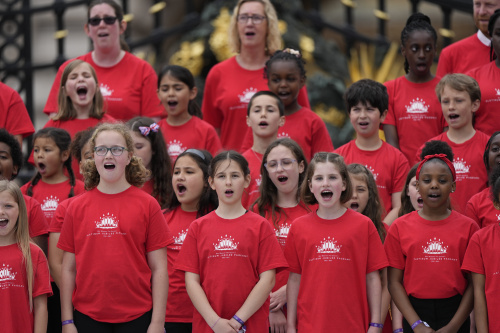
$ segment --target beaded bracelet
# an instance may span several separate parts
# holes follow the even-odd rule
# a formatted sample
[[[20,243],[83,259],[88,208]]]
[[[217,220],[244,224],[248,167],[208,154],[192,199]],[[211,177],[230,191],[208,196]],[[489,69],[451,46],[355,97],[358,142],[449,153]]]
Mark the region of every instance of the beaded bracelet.
[[[383,328],[384,325],[379,323],[369,323],[369,326],[380,328]]]
[[[62,327],[63,326],[69,324],[73,324],[74,322],[74,320],[72,319],[68,320],[66,320],[61,322]]]

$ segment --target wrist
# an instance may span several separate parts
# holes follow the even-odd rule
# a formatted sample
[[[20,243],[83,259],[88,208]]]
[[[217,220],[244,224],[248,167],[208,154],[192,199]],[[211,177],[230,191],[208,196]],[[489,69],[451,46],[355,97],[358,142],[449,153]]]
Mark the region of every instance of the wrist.
[[[403,332],[403,328],[400,328],[393,330],[393,333],[402,333]]]
[[[379,323],[371,322],[369,324],[370,327],[374,327],[382,329],[384,325]]]
[[[426,322],[419,319],[420,320],[418,320],[411,325],[412,330],[415,330],[416,327],[422,324],[422,325],[426,327],[430,327]]]
[[[238,323],[239,327],[239,328],[243,328],[243,330],[246,330],[245,322],[235,314],[232,318],[233,319]]]
[[[74,324],[74,323],[73,319],[67,319],[69,320],[65,320],[61,322],[61,324],[62,326],[70,324]]]

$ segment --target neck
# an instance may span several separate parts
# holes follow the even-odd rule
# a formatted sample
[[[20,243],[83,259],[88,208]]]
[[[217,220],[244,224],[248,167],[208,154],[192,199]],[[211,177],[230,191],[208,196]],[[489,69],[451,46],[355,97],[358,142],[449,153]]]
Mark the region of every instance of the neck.
[[[409,73],[404,76],[411,82],[416,83],[424,83],[432,80],[434,77],[429,70],[425,75],[417,75],[410,71]]]
[[[198,202],[194,202],[196,203],[181,203],[180,207],[183,211],[188,212],[195,212],[199,209],[197,208]]]
[[[66,181],[69,179],[64,173],[63,169],[61,169],[61,171],[56,174],[49,177],[46,177],[42,176],[41,179],[44,183],[51,184],[58,184]]]
[[[459,129],[455,129],[450,127],[446,134],[449,139],[453,142],[459,144],[463,143],[469,140],[474,136],[476,132],[471,123],[470,123],[465,126]]]
[[[254,132],[253,137],[253,143],[252,150],[260,154],[264,154],[267,148],[271,143],[277,139],[277,132],[275,135],[268,137],[261,137],[257,136]]]
[[[294,207],[298,205],[299,201],[297,197],[297,188],[295,188],[294,191],[288,192],[290,193],[285,193],[278,191],[277,200],[277,206],[281,207],[282,208],[289,208]]]
[[[223,203],[219,203],[219,205],[217,209],[216,210],[216,214],[220,217],[226,219],[234,219],[239,217],[246,213],[246,209],[242,206],[241,202],[238,202],[232,205],[227,205]]]
[[[317,214],[320,218],[329,220],[332,219],[336,219],[340,217],[345,213],[347,209],[338,202],[333,206],[328,208],[323,206],[319,205],[317,212]]]
[[[108,194],[115,194],[120,193],[128,189],[131,185],[127,182],[125,178],[116,182],[110,183],[109,183],[101,179],[97,187],[98,190],[103,193]]]
[[[246,48],[243,46],[241,46],[241,52],[236,57],[238,64],[245,69],[250,70],[256,70],[260,69],[264,67],[266,62],[270,58],[266,54],[264,49],[258,48],[256,47]]]
[[[172,115],[168,115],[166,119],[167,123],[172,126],[180,126],[188,122],[192,117],[188,112],[187,109],[186,111],[181,113],[181,114],[173,116]]]
[[[435,208],[431,208],[427,206],[424,204],[423,208],[417,213],[423,218],[430,221],[439,221],[447,218],[451,213],[452,212],[448,209],[448,205],[446,205],[442,207]]]
[[[76,119],[88,119],[90,116],[90,111],[93,105],[94,104],[89,104],[91,105],[85,106],[73,105],[74,108],[77,114]]]
[[[124,51],[119,48],[115,47],[99,51],[95,50],[92,53],[92,58],[96,65],[103,67],[111,67],[115,65],[120,62],[125,55],[125,51]]]
[[[298,111],[302,108],[302,106],[298,104],[298,102],[297,97],[294,101],[294,102],[287,106],[285,106],[285,108],[284,112],[285,116],[288,116],[293,114]]]
[[[378,131],[376,134],[369,137],[357,136],[355,143],[358,148],[362,150],[373,151],[379,149],[382,145],[382,141],[378,135]]]
[[[0,246],[8,246],[16,243],[15,235],[12,231],[10,234],[3,237],[0,237]]]

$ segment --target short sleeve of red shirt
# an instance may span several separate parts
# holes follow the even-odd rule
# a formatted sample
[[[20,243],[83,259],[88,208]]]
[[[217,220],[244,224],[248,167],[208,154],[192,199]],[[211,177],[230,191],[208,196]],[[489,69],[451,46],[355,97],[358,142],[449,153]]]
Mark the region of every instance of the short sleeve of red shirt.
[[[23,195],[25,201],[28,214],[29,227],[30,231],[30,237],[33,238],[39,236],[48,234],[49,225],[42,211],[39,203],[33,198],[26,195]]]
[[[49,232],[54,233],[59,233],[61,232],[65,217],[66,217],[67,209],[69,205],[75,197],[72,197],[60,203],[56,209],[54,216],[50,224],[49,228]]]
[[[500,220],[500,211],[496,209],[491,198],[490,188],[489,187],[476,194],[471,198],[467,204],[466,208],[465,215],[477,222],[480,228],[484,228],[490,225],[494,224],[498,224]]]
[[[16,91],[4,83],[0,82],[0,111],[0,128],[5,128],[11,135],[22,135],[23,138],[33,134],[35,130],[28,113],[23,101]]]

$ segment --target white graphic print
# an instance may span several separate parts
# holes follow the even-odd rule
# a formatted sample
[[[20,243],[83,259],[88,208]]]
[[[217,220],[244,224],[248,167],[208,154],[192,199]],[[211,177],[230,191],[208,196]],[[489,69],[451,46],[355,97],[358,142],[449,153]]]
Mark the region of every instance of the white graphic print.
[[[329,236],[325,237],[314,246],[315,250],[315,254],[308,260],[311,261],[330,262],[345,261],[351,261],[351,258],[347,257],[345,251],[341,251],[343,246],[333,237]]]
[[[467,162],[463,160],[465,159],[456,158],[453,162],[453,164],[457,174],[460,174],[469,173],[470,167],[472,166],[468,165],[467,166]]]
[[[286,224],[279,225],[278,229],[275,231],[276,237],[277,237],[280,244],[280,245],[284,247],[288,236],[291,225],[292,224],[284,223]]]
[[[107,97],[111,96],[114,91],[115,90],[111,90],[108,85],[101,83],[100,86],[100,90],[103,97]]]
[[[327,237],[329,238],[324,238],[320,245],[316,247],[318,253],[339,253],[342,246],[341,245],[337,245],[337,240],[336,242],[333,238]]]
[[[500,96],[500,89],[495,88],[496,94],[498,96]]]
[[[279,139],[280,138],[287,137],[285,138],[289,138],[291,137],[287,134],[289,133],[283,132],[278,132],[277,138]]]
[[[370,167],[372,166],[365,165],[366,168],[371,172],[373,176],[375,181],[377,181],[378,175],[379,174],[375,172],[374,168]]]
[[[51,195],[51,196],[43,200],[43,204],[41,205],[41,209],[45,212],[49,212],[49,211],[53,212],[57,209],[59,200],[58,198]]]
[[[500,214],[497,214],[496,217],[497,217],[497,221],[500,221]]]
[[[257,188],[259,188],[261,184],[262,180],[262,176],[260,174],[259,178],[255,179],[255,181]]]
[[[108,212],[107,214],[103,214],[103,215],[99,221],[95,221],[96,225],[97,228],[107,230],[114,229],[118,228],[118,221],[116,217]]]
[[[239,242],[235,242],[235,240],[230,236],[226,235],[224,236],[219,238],[217,242],[213,244],[216,251],[226,251],[237,250]]]
[[[178,140],[173,140],[168,143],[168,152],[169,156],[176,157],[182,153],[186,150],[186,147],[183,147],[182,143]]]
[[[17,273],[12,272],[12,268],[8,265],[3,264],[2,267],[1,269],[0,267],[0,282],[13,281],[15,281],[15,278]]]
[[[186,229],[179,232],[177,237],[175,237],[174,242],[174,243],[178,245],[182,245],[186,237],[188,230],[189,229]]]
[[[237,96],[240,98],[240,102],[243,103],[248,104],[253,96],[258,90],[252,87],[249,88],[243,91],[243,94]]]
[[[419,98],[418,98],[411,100],[410,105],[405,105],[408,114],[409,113],[427,113],[430,106],[426,105],[425,101]]]
[[[443,241],[439,237],[434,237],[429,239],[424,245],[421,245],[422,257],[417,257],[413,260],[418,261],[426,261],[436,263],[454,262],[458,261],[458,259],[450,256],[449,246]]]
[[[426,245],[427,246],[422,246],[424,254],[438,254],[436,255],[442,254],[446,254],[447,252],[448,246],[444,246],[444,242],[443,242],[435,237],[434,238],[434,239],[429,240]]]

